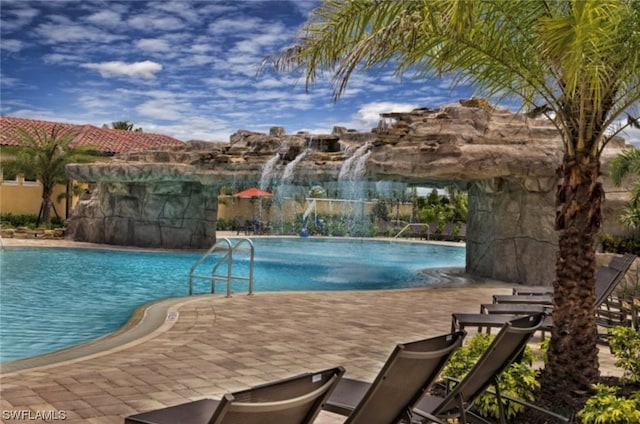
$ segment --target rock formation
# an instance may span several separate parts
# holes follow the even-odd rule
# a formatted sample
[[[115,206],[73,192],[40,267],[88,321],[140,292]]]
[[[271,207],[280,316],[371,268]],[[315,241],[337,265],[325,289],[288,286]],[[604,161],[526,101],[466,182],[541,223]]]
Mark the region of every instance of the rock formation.
[[[196,142],[155,151],[135,151],[120,155],[112,162],[68,165],[67,172],[73,179],[96,182],[93,192],[80,202],[69,223],[69,231],[75,240],[150,247],[179,248],[207,248],[214,242],[218,194],[221,187],[232,182],[258,185],[263,165],[277,154],[280,158],[277,166],[282,168],[305,152],[291,183],[307,186],[336,181],[342,164],[357,147],[369,142],[371,149],[364,178],[372,181],[389,180],[424,186],[441,186],[454,183],[469,192],[469,215],[467,225],[467,272],[477,275],[530,284],[547,284],[553,279],[557,238],[553,226],[555,214],[554,196],[557,183],[556,170],[562,159],[562,140],[553,123],[543,116],[535,117],[495,109],[484,102],[462,101],[458,104],[435,109],[423,108],[406,113],[383,114],[380,126],[368,134],[335,127],[332,134],[314,135],[304,133],[286,135],[283,128],[275,127],[267,134],[241,130],[232,135],[229,143]],[[611,141],[602,158],[607,161],[625,147],[622,140]],[[617,216],[605,219],[605,224],[618,229]],[[618,209],[614,203],[605,204],[605,212],[612,214]]]

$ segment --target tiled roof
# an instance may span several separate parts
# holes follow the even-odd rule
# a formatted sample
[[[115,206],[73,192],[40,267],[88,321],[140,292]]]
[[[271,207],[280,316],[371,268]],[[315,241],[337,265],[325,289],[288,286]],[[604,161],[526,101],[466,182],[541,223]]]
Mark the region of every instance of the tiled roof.
[[[62,134],[77,134],[71,144],[72,147],[79,146],[92,146],[97,150],[107,154],[114,154],[136,149],[147,149],[167,145],[180,145],[184,142],[165,135],[103,128],[99,128],[92,125],[78,125],[21,118],[0,116],[0,145],[18,145],[20,134],[17,129],[21,128],[28,132],[33,134],[34,129],[41,133],[45,131],[48,135],[55,128]]]

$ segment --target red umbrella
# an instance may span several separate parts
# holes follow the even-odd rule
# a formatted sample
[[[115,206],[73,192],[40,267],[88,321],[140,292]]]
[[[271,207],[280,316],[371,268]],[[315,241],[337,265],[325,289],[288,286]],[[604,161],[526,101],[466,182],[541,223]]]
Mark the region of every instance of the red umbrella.
[[[250,188],[242,191],[235,194],[234,197],[248,198],[265,197],[272,197],[273,195],[272,193],[264,191],[254,187],[255,188]]]

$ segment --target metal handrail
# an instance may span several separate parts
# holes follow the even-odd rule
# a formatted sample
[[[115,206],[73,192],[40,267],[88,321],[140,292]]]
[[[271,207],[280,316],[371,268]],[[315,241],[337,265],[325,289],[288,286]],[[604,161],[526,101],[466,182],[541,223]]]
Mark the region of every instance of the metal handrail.
[[[417,223],[409,223],[404,226],[393,238],[397,238],[409,229],[413,227],[414,226],[420,226],[424,228],[425,224]],[[430,230],[428,225],[427,224],[426,235],[427,239],[429,239],[430,234]]]
[[[247,238],[240,239],[234,246],[228,238],[219,239],[192,267],[191,267],[189,283],[189,295],[193,295],[193,282],[194,278],[211,279],[211,293],[215,293],[215,285],[216,281],[227,281],[227,297],[231,297],[231,281],[236,280],[249,281],[248,294],[253,295],[254,263],[255,250],[253,242]],[[233,251],[244,243],[248,243],[250,247],[250,252],[249,277],[233,275],[232,269],[233,259]],[[204,261],[208,257],[219,247],[218,244],[223,241],[226,245],[226,252],[222,257],[214,266],[210,275],[205,275],[195,274],[195,271]],[[225,262],[227,263],[227,276],[216,274],[217,269]]]

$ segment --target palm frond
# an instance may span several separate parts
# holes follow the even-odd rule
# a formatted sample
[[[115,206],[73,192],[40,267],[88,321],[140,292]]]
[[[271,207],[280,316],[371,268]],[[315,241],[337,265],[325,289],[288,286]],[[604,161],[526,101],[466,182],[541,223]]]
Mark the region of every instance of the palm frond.
[[[609,168],[610,176],[615,185],[620,186],[624,178],[629,175],[633,175],[640,176],[640,149],[636,148],[633,148],[628,150],[623,151],[612,160]]]

